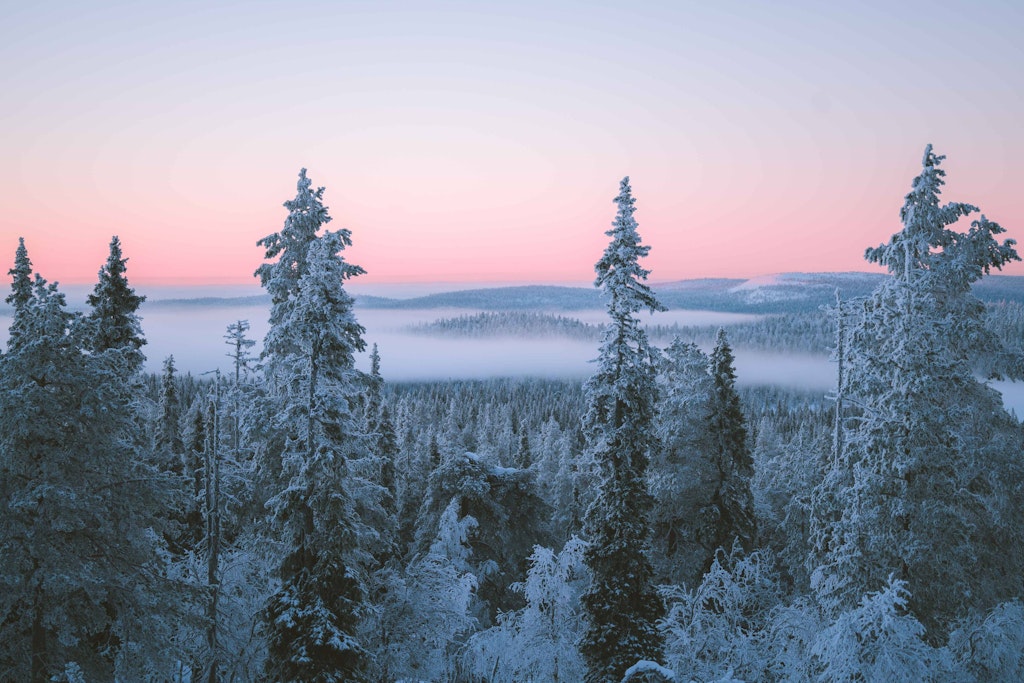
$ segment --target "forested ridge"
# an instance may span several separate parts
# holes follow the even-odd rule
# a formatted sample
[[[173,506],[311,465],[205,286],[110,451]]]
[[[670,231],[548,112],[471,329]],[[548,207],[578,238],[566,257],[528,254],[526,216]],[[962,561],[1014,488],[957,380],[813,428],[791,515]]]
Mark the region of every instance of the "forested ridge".
[[[465,315],[420,325],[416,332],[446,336],[561,336],[601,342],[588,382],[539,378],[407,383],[384,382],[388,358],[366,335],[346,283],[364,272],[343,257],[353,234],[332,229],[323,194],[302,171],[282,229],[259,240],[267,256],[256,272],[270,299],[270,328],[256,357],[247,320],[225,321],[224,347],[233,369],[197,377],[179,372],[170,356],[157,376],[142,371],[146,343],[120,242],[116,236],[85,311],[70,311],[59,288],[36,274],[23,240],[10,270],[12,321],[0,368],[0,681],[510,681],[1015,681],[1024,679],[1023,430],[982,376],[1022,379],[1024,315],[1018,302],[981,303],[972,285],[1019,257],[1000,227],[966,203],[941,203],[942,159],[928,147],[900,214],[902,229],[865,256],[889,271],[871,290],[835,295],[821,311],[785,311],[716,329],[643,323],[641,313],[665,309],[660,290],[649,286],[631,184],[623,178],[595,283],[608,316],[601,326],[564,315],[512,310]],[[769,387],[737,387],[735,346],[832,354],[838,378],[828,395]],[[356,370],[355,358],[370,354],[370,372]]]

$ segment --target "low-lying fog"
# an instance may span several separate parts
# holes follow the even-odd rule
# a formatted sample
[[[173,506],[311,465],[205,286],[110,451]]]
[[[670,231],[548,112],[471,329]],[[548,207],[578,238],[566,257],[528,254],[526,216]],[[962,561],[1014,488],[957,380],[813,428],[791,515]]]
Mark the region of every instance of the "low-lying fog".
[[[408,333],[407,326],[477,312],[464,309],[391,310],[356,308],[357,317],[366,330],[365,338],[369,346],[377,342],[382,358],[382,374],[389,381],[486,378],[504,376],[539,376],[583,379],[593,372],[592,360],[597,356],[597,342],[551,338],[529,339],[484,337],[472,338],[429,336]],[[262,305],[238,306],[144,305],[141,313],[146,342],[147,370],[159,373],[164,358],[173,353],[178,370],[196,375],[216,369],[229,370],[228,348],[223,339],[228,324],[240,319],[250,321],[250,337],[259,344],[267,330],[267,308]],[[776,353],[735,348],[737,376],[740,385],[775,385],[826,392],[835,386],[835,366],[823,355]],[[674,310],[644,319],[647,323],[716,326],[747,321],[757,316],[699,311]],[[1003,392],[1005,405],[1024,416],[1024,383],[994,382],[992,386]],[[604,311],[552,312],[592,323],[604,323]],[[0,316],[0,341],[6,343],[10,315]],[[360,369],[369,369],[366,352],[356,360]]]

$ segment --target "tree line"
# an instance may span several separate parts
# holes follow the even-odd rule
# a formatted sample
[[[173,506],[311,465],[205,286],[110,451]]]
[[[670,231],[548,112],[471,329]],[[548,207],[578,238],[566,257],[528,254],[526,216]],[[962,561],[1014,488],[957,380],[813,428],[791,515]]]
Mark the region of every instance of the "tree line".
[[[303,169],[282,229],[260,240],[267,260],[256,272],[271,298],[270,327],[258,359],[245,320],[229,324],[224,338],[233,371],[200,378],[180,375],[169,357],[159,377],[142,373],[144,339],[137,312],[144,299],[131,289],[117,236],[84,313],[69,312],[60,290],[35,273],[22,240],[11,271],[11,336],[0,358],[0,582],[0,678],[7,680],[317,681],[1018,680],[1024,669],[1024,611],[1021,607],[1022,430],[976,373],[980,356],[993,376],[1021,377],[1021,355],[971,292],[973,282],[1019,257],[1000,226],[981,216],[963,233],[953,225],[976,207],[939,201],[943,160],[929,148],[901,212],[902,230],[866,255],[891,274],[870,296],[838,301],[829,312],[838,380],[829,397],[770,389],[738,391],[729,334],[718,331],[709,354],[684,337],[656,347],[638,315],[663,308],[647,280],[630,179],[621,182],[607,248],[595,268],[608,315],[593,376],[584,384],[550,380],[385,384],[380,370],[386,359],[372,346],[370,372],[356,371],[354,358],[368,347],[344,283],[364,272],[343,257],[351,232],[325,229],[332,217]]]

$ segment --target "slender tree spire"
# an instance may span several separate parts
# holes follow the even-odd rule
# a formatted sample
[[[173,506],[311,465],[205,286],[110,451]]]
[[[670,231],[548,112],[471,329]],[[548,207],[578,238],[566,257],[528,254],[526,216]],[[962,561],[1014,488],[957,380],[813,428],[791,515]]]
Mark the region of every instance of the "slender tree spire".
[[[12,351],[17,348],[24,336],[28,313],[29,304],[34,296],[34,287],[32,267],[24,242],[24,238],[19,238],[19,244],[16,250],[14,266],[7,273],[12,276],[11,292],[4,300],[14,308],[14,315],[10,327],[7,348]]]
[[[267,258],[278,258],[257,271],[272,299],[270,326],[264,344],[265,371],[280,407],[272,419],[280,446],[281,488],[268,502],[283,555],[278,570],[280,585],[265,609],[269,656],[265,665],[267,677],[275,680],[336,682],[365,680],[368,655],[356,636],[366,594],[361,567],[370,561],[360,539],[369,537],[353,502],[352,488],[357,485],[348,461],[367,456],[361,416],[354,414],[361,386],[354,356],[365,348],[364,330],[353,315],[353,300],[343,287],[344,281],[365,271],[343,259],[340,252],[351,243],[349,230],[317,232],[330,219],[320,200],[324,188],[313,191],[304,170],[300,173],[298,197],[284,205],[290,209],[283,230],[258,242],[267,248]]]
[[[100,352],[112,349],[123,349],[132,352],[128,367],[132,372],[140,370],[144,357],[139,350],[146,342],[143,337],[137,311],[146,298],[137,294],[129,285],[125,276],[127,259],[122,254],[119,238],[115,236],[111,239],[108,259],[99,272],[97,284],[87,300],[92,309],[87,319],[89,326],[89,345],[91,350]]]
[[[167,459],[171,469],[176,472],[181,473],[184,465],[183,461],[184,447],[180,432],[180,402],[178,394],[177,383],[174,377],[176,371],[172,354],[164,360],[160,391],[160,415],[156,438],[156,446],[161,455]]]
[[[12,293],[6,297],[6,302],[17,310],[23,309],[32,298],[33,292],[32,267],[23,238],[19,236],[19,244],[16,250],[15,261],[14,265],[7,273],[12,276]]]
[[[590,543],[585,559],[593,574],[593,583],[582,598],[589,624],[580,647],[588,666],[587,680],[591,683],[619,682],[627,669],[641,660],[661,660],[663,643],[655,624],[665,609],[652,584],[653,569],[647,556],[647,520],[652,501],[646,485],[646,471],[653,438],[652,425],[656,392],[653,352],[636,315],[642,310],[664,310],[645,281],[649,273],[638,264],[650,248],[641,244],[634,215],[634,203],[628,177],[621,182],[616,219],[607,233],[612,239],[596,266],[596,283],[608,301],[609,322],[597,361],[598,369],[586,384],[588,408],[584,421],[588,452],[600,467],[602,480],[596,499],[587,512],[585,530]]]
[[[747,442],[747,432],[739,398],[735,388],[734,357],[724,329],[719,329],[715,347],[709,360],[709,370],[712,377],[712,388],[708,424],[720,479],[715,501],[719,514],[717,546],[729,551],[735,541],[739,541],[745,550],[752,550],[756,531],[750,482],[753,475],[753,460]]]

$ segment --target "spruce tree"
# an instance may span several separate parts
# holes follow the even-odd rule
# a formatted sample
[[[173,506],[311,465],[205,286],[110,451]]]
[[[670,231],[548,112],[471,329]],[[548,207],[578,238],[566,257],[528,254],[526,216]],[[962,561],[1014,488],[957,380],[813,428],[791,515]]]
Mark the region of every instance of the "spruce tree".
[[[172,354],[166,358],[163,365],[163,373],[161,377],[160,389],[159,418],[156,437],[156,450],[165,460],[169,470],[181,474],[184,468],[183,457],[185,451],[180,432],[180,405],[177,382],[174,376],[177,371],[174,365],[174,359]]]
[[[24,338],[24,328],[28,305],[31,301],[33,296],[32,264],[29,258],[23,238],[19,238],[19,244],[16,250],[14,266],[7,273],[12,276],[11,293],[5,299],[6,303],[10,304],[14,310],[14,317],[9,331],[8,348],[12,350],[16,348]]]
[[[713,452],[708,420],[712,386],[708,357],[696,344],[684,342],[677,337],[662,353],[658,378],[659,396],[655,426],[659,446],[652,453],[648,476],[649,485],[654,501],[651,517],[651,558],[659,583],[694,586],[699,584],[720,543],[716,525],[705,522],[717,519],[717,507],[713,515],[708,514],[720,487],[721,477]]]
[[[380,370],[380,357],[377,345],[375,342],[370,353],[371,369],[367,381],[364,412],[365,416],[366,432],[372,434],[378,431],[378,421],[382,404],[382,391],[384,382]]]
[[[377,421],[377,439],[376,452],[380,462],[379,484],[388,492],[384,502],[385,510],[389,516],[397,514],[397,477],[395,461],[399,453],[399,449],[393,423],[388,404],[384,403],[381,408],[379,417]],[[395,524],[399,523],[396,516]]]
[[[982,216],[964,233],[953,228],[955,221],[978,210],[964,203],[939,203],[944,173],[930,145],[926,148],[922,168],[899,214],[903,227],[888,243],[866,251],[867,259],[886,266],[891,276],[868,298],[842,304],[845,339],[843,443],[815,498],[835,507],[815,515],[816,566],[812,580],[818,600],[832,613],[855,607],[864,595],[885,589],[890,576],[907,583],[909,611],[927,628],[930,642],[942,642],[946,628],[957,619],[1022,594],[1021,567],[1024,556],[1017,538],[1024,516],[1018,489],[1024,478],[1020,425],[1003,410],[999,395],[974,378],[977,356],[1002,346],[984,327],[984,306],[970,293],[973,281],[1017,258],[1013,240],[997,241],[1004,229]]]
[[[146,299],[138,294],[129,286],[125,275],[127,259],[122,254],[119,238],[115,236],[111,239],[108,259],[99,272],[97,284],[87,300],[92,309],[86,318],[89,325],[89,345],[91,350],[98,352],[114,349],[126,350],[124,358],[126,375],[132,375],[141,369],[144,358],[140,350],[146,342],[142,334],[137,310]]]
[[[634,215],[634,203],[628,177],[622,180],[617,198],[618,214],[607,234],[612,240],[596,266],[596,286],[603,291],[610,320],[601,345],[597,372],[586,382],[587,408],[584,424],[589,454],[600,466],[601,482],[597,496],[587,512],[585,529],[589,544],[585,557],[594,579],[582,600],[589,622],[580,648],[587,664],[587,681],[592,683],[619,682],[627,669],[641,660],[660,660],[663,642],[655,624],[665,609],[652,584],[652,568],[647,556],[648,516],[652,505],[646,482],[649,453],[654,440],[652,430],[656,393],[653,352],[637,317],[641,310],[665,310],[645,281],[649,273],[638,264],[651,248],[641,244]]]
[[[263,265],[258,272],[272,298],[271,327],[264,342],[264,360],[279,411],[272,419],[279,436],[282,487],[268,502],[277,536],[285,549],[278,571],[281,584],[264,611],[270,649],[265,671],[270,679],[292,681],[352,681],[366,677],[367,654],[355,635],[364,599],[362,568],[368,560],[360,539],[367,534],[357,515],[351,493],[355,487],[348,462],[366,456],[367,448],[356,412],[362,381],[354,366],[355,353],[364,350],[363,329],[352,314],[353,300],[343,287],[344,281],[364,271],[344,261],[339,252],[351,244],[350,231],[316,233],[329,218],[320,201],[323,188],[313,192],[303,169],[297,199],[286,204],[290,211],[283,230],[260,241],[267,249],[268,258],[279,257],[275,263]]]
[[[249,373],[250,364],[254,359],[249,350],[256,344],[255,340],[249,339],[246,334],[250,328],[249,320],[239,320],[228,325],[224,336],[225,342],[232,349],[227,355],[232,361],[234,376],[229,393],[228,399],[231,411],[231,435],[232,449],[234,458],[239,458],[241,446],[242,400],[245,393],[242,386],[243,373]]]
[[[0,359],[0,481],[3,490],[0,529],[0,586],[0,676],[7,680],[47,681],[63,672],[68,662],[76,662],[89,680],[144,679],[167,652],[167,623],[158,612],[180,602],[165,579],[157,541],[152,534],[162,528],[155,512],[162,499],[156,474],[137,454],[130,387],[124,382],[122,353],[115,351],[85,353],[79,315],[67,311],[63,294],[37,276],[30,299],[21,301],[20,322],[26,343],[18,344]]]
[[[756,529],[750,483],[753,476],[753,462],[747,441],[745,420],[735,386],[734,358],[725,331],[720,329],[708,364],[712,379],[711,396],[709,404],[708,427],[713,462],[718,472],[719,485],[713,500],[717,522],[713,552],[721,547],[728,553],[736,541],[749,552],[753,547]],[[712,556],[704,569],[710,568]]]
[[[273,328],[281,326],[291,309],[294,297],[298,294],[300,280],[308,268],[308,250],[318,237],[320,229],[332,220],[322,202],[324,187],[313,189],[304,167],[300,170],[296,197],[283,204],[289,212],[281,231],[269,235],[258,241],[257,245],[265,248],[264,259],[274,262],[262,264],[256,271],[262,285],[271,296],[272,304],[269,322],[272,328],[264,340],[263,357],[272,361],[286,356],[291,349],[291,342],[287,336],[273,334]],[[350,244],[350,232],[343,229],[340,234],[346,247]],[[350,276],[358,275],[363,270],[350,265]]]

